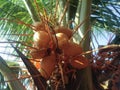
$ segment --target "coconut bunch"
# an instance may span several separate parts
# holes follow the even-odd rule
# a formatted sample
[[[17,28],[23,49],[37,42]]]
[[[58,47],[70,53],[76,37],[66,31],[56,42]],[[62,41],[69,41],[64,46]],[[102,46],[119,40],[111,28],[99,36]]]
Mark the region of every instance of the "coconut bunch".
[[[83,52],[81,47],[79,47],[81,46],[69,40],[72,36],[73,34],[72,30],[69,29],[65,27],[57,27],[59,28],[55,29],[56,35],[58,42],[58,46],[62,51],[63,56],[65,57],[64,61],[68,63],[73,67],[77,69],[81,69],[87,67],[88,65],[88,60],[84,57],[85,56],[79,55]]]
[[[88,66],[88,60],[84,57],[79,55],[82,53],[82,49],[78,44],[74,43],[73,42],[69,40],[73,33],[72,30],[69,29],[62,26],[60,27],[54,28],[54,32],[47,30],[44,23],[42,23],[38,22],[34,24],[34,28],[33,43],[33,47],[36,48],[31,50],[31,54],[32,58],[36,59],[40,59],[41,60],[39,64],[40,64],[40,72],[43,77],[47,79],[49,79],[49,78],[54,70],[59,61],[60,62],[57,56],[60,55],[62,55],[64,58],[60,61],[64,61],[64,65],[66,62],[68,63],[74,68],[79,69],[86,68],[84,67]]]

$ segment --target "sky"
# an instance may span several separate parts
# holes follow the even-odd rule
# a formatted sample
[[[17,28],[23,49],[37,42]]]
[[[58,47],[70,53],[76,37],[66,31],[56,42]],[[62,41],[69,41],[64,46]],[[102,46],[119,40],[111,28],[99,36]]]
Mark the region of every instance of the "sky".
[[[94,28],[95,30],[93,30],[93,33],[94,35],[92,35],[92,39],[94,43],[95,48],[98,48],[99,45],[106,45],[109,43],[114,39],[115,36],[115,34],[112,33],[112,32],[108,32],[108,31],[104,30],[103,29],[101,30],[98,28],[96,29],[96,28]],[[99,29],[98,31],[97,29]],[[102,32],[101,31],[102,31]]]

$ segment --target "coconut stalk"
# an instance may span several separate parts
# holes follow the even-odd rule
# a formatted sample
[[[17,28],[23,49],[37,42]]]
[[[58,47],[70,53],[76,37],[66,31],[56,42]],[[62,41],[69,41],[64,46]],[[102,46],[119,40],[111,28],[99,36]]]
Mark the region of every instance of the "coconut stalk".
[[[26,90],[24,86],[22,84],[18,79],[16,76],[16,75],[9,67],[2,57],[0,55],[0,71],[5,78],[7,82],[8,80],[8,84],[10,88],[10,90]]]

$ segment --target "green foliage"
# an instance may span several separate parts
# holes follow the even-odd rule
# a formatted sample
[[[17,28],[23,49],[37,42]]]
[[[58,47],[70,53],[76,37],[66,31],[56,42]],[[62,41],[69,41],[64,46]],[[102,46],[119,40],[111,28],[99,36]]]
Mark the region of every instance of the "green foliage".
[[[21,46],[21,50],[24,50],[25,46],[26,45],[22,45],[26,43],[24,42],[28,42],[29,44],[29,46],[31,46],[30,42],[32,41],[31,37],[32,38],[33,31],[29,28],[31,27],[29,27],[24,24],[31,24],[32,22],[30,15],[29,16],[28,12],[25,7],[23,2],[20,1],[22,0],[11,0],[13,1],[7,0],[1,0],[0,3],[0,8],[1,12],[0,17],[0,36],[1,34],[0,38],[4,38],[4,40],[8,40],[6,39],[13,40],[11,41],[16,43],[17,46]],[[20,42],[15,42],[17,41],[18,41]]]
[[[116,33],[120,33],[120,27],[119,29],[120,19],[119,4],[118,5],[117,1],[111,1],[97,0],[99,1],[93,0],[92,11],[91,17],[92,25],[95,26],[102,28],[103,28],[112,32]]]

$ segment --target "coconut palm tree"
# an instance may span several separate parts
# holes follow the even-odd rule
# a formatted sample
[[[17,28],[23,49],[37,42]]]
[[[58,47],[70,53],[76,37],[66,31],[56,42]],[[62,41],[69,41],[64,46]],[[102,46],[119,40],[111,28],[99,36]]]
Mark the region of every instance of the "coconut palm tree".
[[[12,50],[11,48],[15,49],[15,51],[13,51],[11,55],[16,57],[17,58],[13,58],[17,61],[20,60],[18,57],[21,57],[23,61],[21,61],[25,64],[28,71],[33,79],[34,83],[37,87],[39,89],[45,89],[40,87],[42,87],[41,80],[44,86],[45,84],[46,86],[45,80],[43,77],[39,77],[35,78],[34,76],[40,74],[38,70],[35,68],[31,62],[29,62],[30,54],[30,49],[34,47],[32,46],[33,42],[32,38],[34,33],[32,24],[35,22],[43,21],[41,20],[48,18],[49,23],[48,21],[47,25],[52,27],[62,25],[67,26],[72,29],[76,32],[73,37],[73,40],[80,43],[80,46],[82,46],[84,52],[85,52],[91,49],[90,44],[91,40],[90,38],[91,34],[90,27],[90,20],[91,22],[91,26],[94,27],[98,27],[103,29],[103,28],[118,34],[119,32],[119,5],[118,0],[111,1],[99,0],[92,0],[94,1],[88,0],[75,0],[77,1],[71,0],[60,0],[62,1],[56,0],[33,0],[22,0],[24,1],[18,0],[4,0],[0,1],[0,8],[1,12],[0,17],[1,21],[0,22],[1,31],[0,29],[1,38],[5,40],[0,42],[1,43],[8,43],[8,46],[2,47],[6,49]],[[92,63],[90,66],[83,69],[77,71],[75,75],[77,79],[73,79],[73,84],[71,80],[66,86],[66,89],[70,90],[70,88],[86,90],[94,90],[92,89],[99,90],[97,89],[103,90],[103,89],[100,85],[100,83],[101,83],[106,80],[106,79],[101,82],[99,82],[104,78],[102,76],[98,76],[103,78],[101,79],[96,82],[98,83],[94,82],[97,80],[97,76],[98,72],[94,72],[95,70],[91,73]],[[2,72],[1,76],[3,79],[2,74],[5,72],[7,75],[6,71],[10,72],[12,71],[8,71],[10,69],[8,68],[4,68],[5,70],[1,68],[0,68]],[[91,54],[87,54],[86,57],[91,60]],[[10,54],[7,52],[3,53],[3,52],[0,53],[5,54]],[[94,74],[96,78],[92,78],[92,74],[94,77]],[[11,47],[10,47],[9,43],[13,46]],[[19,87],[20,87],[20,82],[18,83]],[[1,60],[5,60],[2,57]],[[13,87],[13,90],[15,90],[15,87]],[[110,73],[110,75],[114,75],[112,74]],[[25,82],[23,79],[23,83]],[[21,84],[21,88],[23,87]],[[100,74],[103,75],[101,72]],[[11,86],[11,84],[8,85]],[[5,64],[7,67],[6,63]],[[94,67],[94,62],[93,65]],[[48,89],[49,90],[50,86]]]

